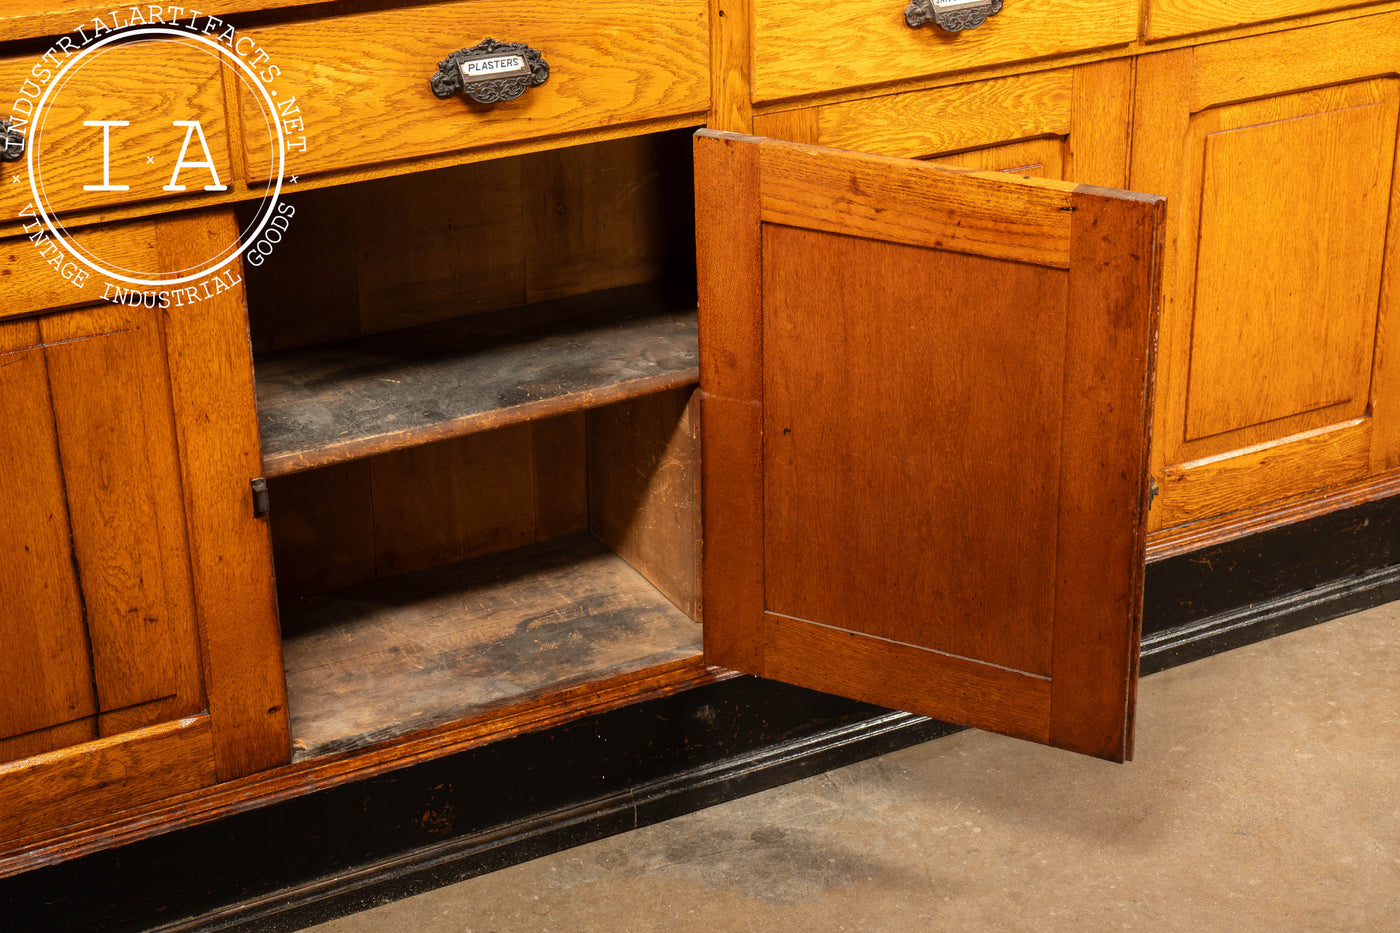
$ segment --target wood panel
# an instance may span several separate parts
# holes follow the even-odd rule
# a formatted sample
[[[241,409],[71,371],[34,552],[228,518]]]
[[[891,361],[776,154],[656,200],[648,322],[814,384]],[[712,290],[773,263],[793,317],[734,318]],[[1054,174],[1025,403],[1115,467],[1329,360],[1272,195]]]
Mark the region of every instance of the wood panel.
[[[284,599],[328,591],[417,569],[471,558],[587,530],[588,524],[584,413],[578,412],[276,478],[271,483],[271,525],[279,592]]]
[[[210,720],[203,715],[166,723],[1,765],[0,774],[0,839],[8,840],[159,800],[213,784],[215,780]]]
[[[1266,33],[1228,42],[1204,44],[1194,49],[1187,87],[1190,113],[1209,107],[1397,73],[1400,56],[1400,12],[1373,17],[1365,16],[1297,29]],[[1346,55],[1338,54],[1338,49],[1346,49]]]
[[[521,159],[526,301],[533,302],[672,277],[679,279],[693,275],[693,239],[692,194],[688,138],[673,133],[537,153]]]
[[[1207,111],[1194,121],[1188,146],[1205,154],[1199,176],[1193,170],[1184,184],[1200,198],[1192,204],[1198,245],[1194,259],[1192,342],[1187,389],[1185,440],[1191,442],[1308,413],[1342,421],[1365,412],[1375,331],[1400,86],[1392,81],[1348,86]]]
[[[193,306],[165,311],[169,369],[182,467],[197,612],[199,617],[208,705],[218,777],[227,780],[285,762],[290,751],[270,543],[266,522],[253,516],[250,481],[261,474],[254,378],[242,288],[231,290]],[[231,242],[237,233],[232,211],[184,214],[164,220],[157,229],[157,249],[166,267],[183,268],[190,257],[206,256],[214,244]]]
[[[701,562],[705,657],[710,663],[764,675],[763,594],[763,500],[761,486],[751,480],[762,471],[761,410],[753,401],[761,397],[763,381],[762,302],[762,240],[759,147],[745,144],[745,137],[718,137],[702,132],[695,137],[699,323],[702,352],[700,377],[702,522],[705,536]]]
[[[1371,459],[1373,419],[1358,418],[1193,461],[1168,464],[1165,469],[1160,521],[1164,527],[1186,523],[1203,515],[1215,516],[1238,512],[1260,504],[1361,479],[1368,473]]]
[[[764,150],[764,158],[772,162],[772,176],[762,189],[763,221],[888,239],[895,242],[1065,268],[1069,262],[1070,186],[1046,182],[1041,186],[1016,188],[988,175],[963,175],[935,165],[850,153],[850,164],[837,170],[830,159],[815,159],[796,148],[776,147]]]
[[[1134,66],[1129,58],[880,96],[760,115],[754,121],[760,135],[826,146],[910,158],[935,158],[939,163],[978,170],[1011,172],[1113,187],[1126,186]]]
[[[1144,7],[1144,39],[1156,40],[1259,23],[1356,6],[1356,0],[1266,0],[1246,6],[1221,0],[1149,0]]]
[[[1064,176],[1066,142],[1063,138],[1043,137],[1041,138],[978,149],[947,156],[936,156],[933,160],[942,165],[1017,175],[1022,177],[1061,180]]]
[[[540,541],[587,530],[588,526],[587,425],[587,412],[575,412],[531,422],[532,455],[535,487],[535,538]]]
[[[100,734],[108,735],[189,715],[204,708],[178,455],[159,319],[153,311],[108,305],[97,309],[55,315],[40,319],[58,435],[62,477],[67,491],[75,559],[82,582],[83,603],[101,719]]]
[[[18,316],[91,304],[102,300],[102,287],[89,270],[68,256],[54,253],[52,247],[39,248],[48,240],[34,241],[29,236],[44,237],[36,219],[28,219],[27,236],[16,236],[0,241],[0,280],[5,291],[5,306],[0,311],[0,318]],[[151,269],[156,267],[152,220],[95,226],[69,231],[88,253],[123,268]]]
[[[693,306],[647,284],[547,302],[494,315],[480,315],[361,340],[269,355],[258,360],[258,391],[265,469],[272,476],[481,431],[695,382],[698,357]]]
[[[73,562],[72,542],[44,353],[40,347],[37,322],[0,323],[0,422],[6,426],[0,445],[0,493],[7,505],[0,512],[0,549],[7,572],[0,574],[0,598],[7,610],[0,614],[0,691],[0,738],[8,738],[93,716],[97,706],[79,586]],[[16,757],[30,751],[46,751],[54,745],[44,736],[38,741],[13,746],[8,753]],[[76,739],[81,741],[95,734],[95,723],[85,723]]]
[[[371,460],[359,460],[269,479],[270,525],[278,591],[282,599],[334,589],[375,578],[375,558]]]
[[[703,115],[709,108],[709,38],[707,5],[693,0],[628,1],[600,9],[552,0],[524,7],[506,0],[473,0],[265,27],[247,32],[281,67],[279,83],[295,90],[305,133],[314,135],[314,144],[288,153],[287,172],[307,174],[571,132],[638,123],[686,114]],[[551,70],[548,81],[515,100],[489,108],[460,99],[437,100],[427,82],[447,53],[489,37],[527,43],[541,51]],[[262,106],[245,87],[241,92],[249,169],[253,179],[266,178],[271,163]],[[383,134],[365,131],[366,127],[395,127],[392,146],[385,148]]]
[[[349,339],[360,336],[360,233],[356,221],[362,203],[373,186],[368,184],[294,193],[284,199],[297,212],[271,259],[256,266],[246,262],[243,269],[253,350],[258,353]],[[257,205],[240,205],[237,214],[241,229],[252,221]]]
[[[382,577],[522,546],[535,540],[535,490],[531,425],[525,422],[491,431],[382,455],[371,460],[376,551],[376,575]]]
[[[95,4],[81,0],[7,0],[5,8],[0,14],[0,41],[58,35],[71,31],[80,24],[85,25],[93,22],[93,17],[102,17],[105,25],[112,26],[112,4]],[[202,28],[208,22],[202,18],[206,13],[210,16],[221,17],[229,13],[299,6],[320,1],[316,0],[206,0],[200,4],[199,24]],[[132,7],[128,6],[123,12],[128,15]]]
[[[865,634],[1048,678],[1055,582],[1061,403],[1068,278],[1037,266],[768,224],[764,236],[764,443],[765,611],[805,620],[856,620]],[[933,626],[926,607],[941,607]]]
[[[27,119],[21,124],[50,217],[62,218],[74,211],[161,199],[176,207],[184,196],[204,196],[204,186],[215,184],[208,168],[183,168],[177,182],[189,189],[182,193],[166,192],[185,142],[186,129],[172,125],[173,121],[199,120],[221,185],[234,186],[219,61],[206,49],[173,41],[109,45],[86,56],[65,77],[65,83],[51,93],[41,113],[42,132],[35,146],[34,126]],[[35,56],[0,60],[0,85],[18,90],[31,75],[46,88],[56,73]],[[32,198],[29,184],[12,184],[0,185],[0,213],[14,217]],[[109,128],[108,177],[103,174],[103,128],[83,125],[93,121],[126,121],[131,125]],[[205,162],[197,136],[191,139],[184,162]],[[85,190],[102,185],[127,186],[124,191]]]
[[[840,0],[826,5],[818,16],[797,0],[754,0],[754,101],[767,101],[1002,64],[1131,42],[1137,34],[1138,4],[1119,0],[1026,0],[1008,5],[984,27],[952,35],[930,25],[911,31],[902,19],[902,5],[873,0]]]
[[[706,535],[704,586],[707,659],[767,676],[1120,760],[1131,753],[1131,713],[1141,608],[1148,403],[1162,199],[1080,186],[969,174],[920,163],[704,131],[696,137],[699,217],[717,229],[700,241],[702,338],[712,361],[701,373]],[[976,236],[960,243],[911,243],[904,224],[869,210],[880,191],[904,190],[898,215],[920,216],[954,200]],[[1016,197],[1052,225],[1071,217],[1063,264],[1048,264],[1040,251],[992,247],[1000,232],[1013,241],[1042,220],[1005,210]],[[807,183],[807,212],[767,209],[799,180]],[[744,190],[761,205],[758,213],[734,211],[732,191]],[[739,535],[715,535],[712,517]]]
[[[521,160],[508,159],[479,163],[425,176],[414,175],[379,180],[353,195],[361,335],[379,333],[454,317],[520,305],[526,301],[524,255],[526,240],[522,201]]]
[[[869,97],[801,110],[813,123],[816,129],[797,138],[782,132],[781,120],[792,119],[786,112],[755,117],[756,133],[794,141],[898,157],[921,158],[975,148],[982,148],[1040,136],[1067,136],[1071,128],[1071,104],[1073,97],[1073,69],[1060,69],[925,90]]]
[[[1334,59],[1329,73],[1315,52],[1317,42],[1346,39],[1342,23],[1144,57],[1139,65],[1132,185],[1166,193],[1176,204],[1164,258],[1164,315],[1152,469],[1164,491],[1151,517],[1151,528],[1208,519],[1356,479],[1399,460],[1387,348],[1395,339],[1387,271],[1393,246],[1388,237],[1400,196],[1394,172],[1400,81],[1393,77],[1346,82],[1351,75],[1395,74],[1400,46],[1387,39]],[[1292,46],[1299,61],[1296,77],[1284,49]]]
[[[531,694],[681,660],[699,653],[699,628],[615,554],[588,536],[572,536],[479,562],[455,564],[290,603],[286,607],[288,683],[298,758],[368,746],[465,717],[486,707],[521,702]]]
[[[699,483],[698,402],[689,388],[654,395],[590,411],[587,416],[588,496],[589,529],[690,617],[698,618]]]
[[[255,350],[260,353],[380,333],[586,293],[659,280],[675,283],[675,293],[687,301],[693,276],[693,214],[688,132],[666,132],[468,165],[289,196],[298,215],[273,259],[246,270]],[[251,209],[242,209],[240,220],[251,220]]]

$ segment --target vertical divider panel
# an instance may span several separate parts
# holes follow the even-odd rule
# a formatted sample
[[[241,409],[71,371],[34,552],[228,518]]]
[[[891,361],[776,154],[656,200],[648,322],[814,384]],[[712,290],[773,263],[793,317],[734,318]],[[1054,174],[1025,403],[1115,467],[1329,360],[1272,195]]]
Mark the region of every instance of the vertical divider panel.
[[[695,142],[697,242],[700,328],[703,520],[702,589],[705,615],[726,618],[725,626],[706,626],[704,636],[707,661],[763,673],[762,608],[763,604],[762,381],[761,299],[762,289],[759,171],[759,147],[748,138],[700,135]]]
[[[269,531],[265,520],[253,517],[249,482],[262,473],[251,349],[243,290],[235,287],[201,303],[167,310],[165,320],[169,369],[183,468],[192,562],[217,775],[223,781],[285,763],[290,758],[290,740]],[[190,213],[165,220],[157,228],[157,247],[163,267],[179,269],[218,251],[216,244],[232,242],[237,233],[232,211]]]

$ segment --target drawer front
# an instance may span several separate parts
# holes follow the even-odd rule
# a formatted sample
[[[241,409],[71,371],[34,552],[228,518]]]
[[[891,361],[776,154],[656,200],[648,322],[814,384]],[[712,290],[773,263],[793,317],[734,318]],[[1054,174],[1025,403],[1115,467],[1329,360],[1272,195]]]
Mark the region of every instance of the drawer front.
[[[178,162],[205,162],[199,139],[174,121],[197,121],[221,185],[232,185],[227,119],[219,60],[205,49],[171,40],[99,47],[76,61],[59,85],[57,72],[38,55],[0,60],[0,87],[11,93],[0,117],[14,116],[32,149],[36,124],[43,128],[34,154],[42,195],[51,216],[161,199],[177,207],[182,198],[204,195],[204,186],[214,182],[209,169],[184,167],[175,182],[187,188],[185,192],[164,191]],[[26,161],[0,164],[0,216],[11,219],[33,200]],[[36,122],[29,111],[46,89],[50,92]],[[126,122],[126,126],[84,126],[89,122]],[[104,134],[107,139],[104,173]]]
[[[801,0],[755,0],[754,99],[767,101],[977,68],[1127,43],[1136,38],[1138,18],[1136,0],[1005,0],[1002,10],[975,29],[949,34],[932,23],[913,30],[904,21],[905,0],[832,0],[817,11]]]
[[[287,174],[367,167],[371,164],[705,112],[709,105],[707,8],[703,0],[632,0],[604,5],[545,0],[533,3],[477,0],[268,27],[251,33],[282,71],[277,84],[295,94],[308,143],[305,152],[288,151]],[[549,79],[515,99],[492,105],[475,104],[459,95],[443,100],[434,96],[429,83],[441,60],[488,37],[537,49],[549,67]],[[240,90],[250,181],[267,178],[273,153],[258,102],[245,87]]]
[[[37,225],[26,235],[8,236],[0,240],[0,292],[5,296],[0,308],[0,319],[29,315],[40,312],[94,304],[103,299],[104,280],[61,250],[57,249]],[[146,270],[159,266],[154,239],[155,221],[143,221],[87,227],[69,231],[71,237],[90,255],[96,257],[107,267]]]
[[[1144,37],[1149,40],[1158,40],[1312,14],[1355,6],[1355,0],[1260,0],[1247,4],[1217,0],[1148,0],[1145,9]]]

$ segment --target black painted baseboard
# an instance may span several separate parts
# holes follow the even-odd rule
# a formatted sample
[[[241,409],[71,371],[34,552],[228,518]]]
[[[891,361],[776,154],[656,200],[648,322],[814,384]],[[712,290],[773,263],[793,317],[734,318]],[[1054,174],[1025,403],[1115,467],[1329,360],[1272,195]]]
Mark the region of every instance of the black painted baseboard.
[[[293,930],[957,731],[946,724],[752,678],[738,678],[251,811],[0,881],[0,929],[16,931]],[[1147,573],[1142,670],[1146,674],[1400,598],[1400,496],[1151,564]]]

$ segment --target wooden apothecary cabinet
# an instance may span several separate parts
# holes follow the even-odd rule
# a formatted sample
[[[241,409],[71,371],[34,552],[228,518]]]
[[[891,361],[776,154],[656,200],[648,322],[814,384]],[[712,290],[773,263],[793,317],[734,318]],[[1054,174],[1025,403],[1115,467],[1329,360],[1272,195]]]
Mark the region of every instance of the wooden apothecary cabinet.
[[[396,7],[325,20],[247,0],[232,18],[302,81],[307,129],[329,143],[287,153],[298,223],[277,257],[198,313],[78,302],[35,264],[19,225],[0,226],[7,299],[0,335],[8,560],[28,569],[5,584],[0,810],[12,871],[313,786],[325,786],[744,671],[1116,759],[1129,755],[1146,538],[1391,468],[1388,384],[1379,362],[1388,315],[1339,307],[1319,355],[1345,343],[1347,365],[1283,392],[1307,410],[1273,417],[1217,379],[1204,402],[1194,366],[1238,367],[1238,357],[1187,344],[1203,325],[1201,259],[1254,263],[1211,245],[1231,196],[1253,206],[1236,154],[1201,163],[1199,147],[1257,145],[1239,130],[1270,124],[1366,147],[1309,197],[1354,239],[1324,238],[1328,272],[1384,297],[1394,132],[1395,40],[1374,38],[1375,16],[1250,27],[1153,48],[1138,39],[1137,5],[1104,4],[1092,30],[1063,37],[1043,0],[1028,0],[963,38],[911,32],[879,75],[834,68],[809,87],[783,29],[775,7],[671,2],[570,18],[493,0]],[[118,248],[177,264],[181,249],[247,220],[247,193],[269,170],[249,127],[256,106],[226,81],[213,152],[233,190],[182,201],[134,192],[67,206]],[[441,55],[491,34],[542,46],[550,81],[495,109],[430,97],[426,80]],[[415,115],[392,153],[356,129],[386,106]],[[1210,483],[1195,462],[1234,453],[1246,480]],[[48,18],[0,18],[0,41],[44,34]],[[1263,412],[1196,447],[1199,420]],[[1270,64],[1291,49],[1314,49],[1288,81]],[[254,516],[250,480],[269,483],[271,517]],[[1327,37],[1369,50],[1342,64]],[[20,54],[0,64],[7,79],[31,64]],[[1163,316],[1160,366],[1153,359],[1158,303]],[[1293,443],[1280,462],[1258,446]],[[1181,244],[1200,241],[1194,271]]]

